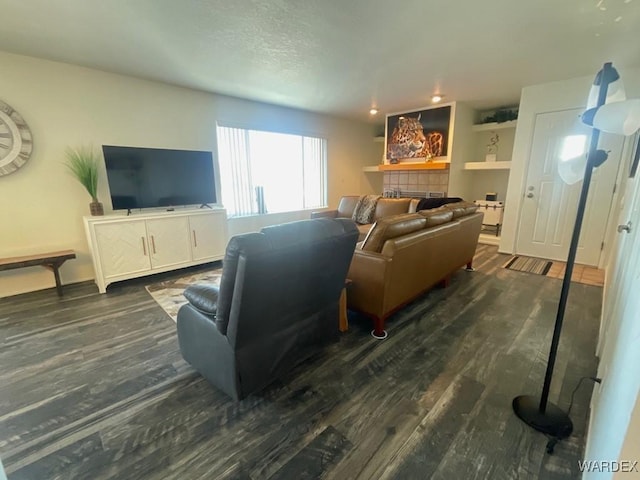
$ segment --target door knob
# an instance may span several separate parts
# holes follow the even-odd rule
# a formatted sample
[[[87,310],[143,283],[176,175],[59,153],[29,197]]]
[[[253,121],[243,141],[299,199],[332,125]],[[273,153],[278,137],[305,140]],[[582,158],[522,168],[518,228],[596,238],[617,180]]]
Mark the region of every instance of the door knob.
[[[534,194],[532,193],[528,193],[527,196],[529,198],[533,198],[534,196]]]
[[[626,224],[618,225],[617,229],[618,233],[622,233],[623,231],[630,234],[632,226],[632,222],[630,221]]]

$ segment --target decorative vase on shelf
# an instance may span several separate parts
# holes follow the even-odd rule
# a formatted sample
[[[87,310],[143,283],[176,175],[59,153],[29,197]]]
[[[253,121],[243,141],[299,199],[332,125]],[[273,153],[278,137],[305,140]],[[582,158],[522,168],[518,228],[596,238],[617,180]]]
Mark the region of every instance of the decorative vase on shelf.
[[[495,162],[497,159],[497,155],[499,140],[499,135],[494,132],[490,139],[487,145],[487,152],[485,157],[485,161],[490,162]]]
[[[100,216],[104,215],[104,211],[103,204],[96,199],[98,198],[94,198],[92,202],[89,204],[90,208],[90,212],[92,216]]]

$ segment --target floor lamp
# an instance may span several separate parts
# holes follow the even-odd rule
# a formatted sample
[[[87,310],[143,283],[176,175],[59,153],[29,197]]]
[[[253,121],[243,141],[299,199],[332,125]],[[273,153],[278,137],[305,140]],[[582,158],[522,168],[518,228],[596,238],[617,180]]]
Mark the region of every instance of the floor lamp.
[[[575,183],[583,179],[575,223],[570,245],[547,365],[541,397],[527,395],[519,396],[513,399],[512,406],[515,413],[520,419],[533,428],[550,436],[555,440],[566,438],[573,432],[573,425],[567,413],[552,403],[548,399],[571,280],[593,169],[603,164],[607,159],[607,152],[598,149],[600,131],[626,135],[631,135],[640,128],[640,99],[626,100],[624,89],[618,73],[611,63],[605,63],[603,67],[597,74],[590,92],[586,110],[582,116],[582,121],[593,128],[587,155],[565,162],[560,161],[559,172],[565,183]]]

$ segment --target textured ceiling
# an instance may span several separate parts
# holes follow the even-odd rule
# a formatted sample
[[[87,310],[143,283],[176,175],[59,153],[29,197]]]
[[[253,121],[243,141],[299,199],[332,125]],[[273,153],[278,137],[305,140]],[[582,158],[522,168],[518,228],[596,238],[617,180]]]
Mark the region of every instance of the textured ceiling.
[[[467,101],[481,109],[517,103],[523,86],[595,73],[606,60],[618,67],[640,66],[640,44],[637,29],[640,24],[640,0],[266,0],[63,0],[2,0],[0,24],[0,50],[87,66],[193,88],[365,120],[372,105],[378,106],[383,113],[425,106],[433,92],[441,92],[447,101]]]

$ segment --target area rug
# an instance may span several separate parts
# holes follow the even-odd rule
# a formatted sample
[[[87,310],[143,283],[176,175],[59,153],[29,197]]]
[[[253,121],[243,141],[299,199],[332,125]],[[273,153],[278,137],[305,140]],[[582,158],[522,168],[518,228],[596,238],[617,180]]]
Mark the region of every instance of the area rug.
[[[549,271],[553,262],[546,260],[521,256],[514,256],[502,266],[504,267],[502,268],[541,275],[546,275]]]
[[[209,270],[192,274],[187,276],[152,284],[145,287],[152,297],[174,321],[177,321],[177,314],[180,307],[188,302],[183,295],[184,290],[189,286],[196,283],[206,283],[218,285],[222,274],[222,268],[213,270]]]

